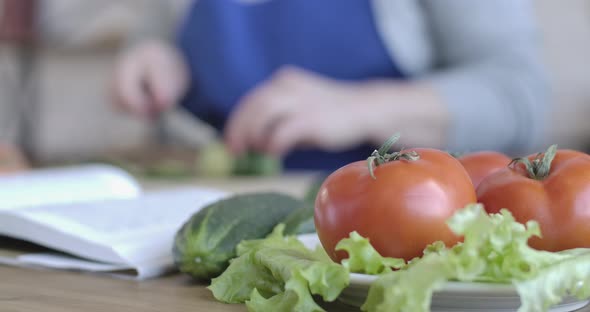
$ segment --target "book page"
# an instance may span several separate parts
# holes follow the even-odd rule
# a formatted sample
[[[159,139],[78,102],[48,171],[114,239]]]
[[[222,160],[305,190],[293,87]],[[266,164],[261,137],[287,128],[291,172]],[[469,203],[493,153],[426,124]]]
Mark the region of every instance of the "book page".
[[[31,254],[24,254],[17,257],[19,264],[30,266],[37,266],[56,269],[73,270],[79,270],[93,272],[107,272],[120,271],[132,269],[131,265],[115,264],[109,264],[97,262],[94,262],[58,253],[33,253]]]
[[[214,190],[198,188],[186,188],[149,193],[143,196],[131,199],[107,200],[88,203],[69,204],[29,207],[4,212],[8,215],[14,215],[40,227],[53,228],[62,235],[60,240],[64,241],[63,234],[88,242],[88,245],[99,245],[110,249],[129,264],[136,265],[152,266],[154,261],[162,265],[171,265],[171,251],[174,234],[191,215],[210,203],[228,195],[224,192]],[[114,258],[110,256],[101,256],[98,252],[85,254],[81,244],[77,243],[75,251],[69,246],[58,247],[63,251],[91,259],[96,258],[103,261]],[[39,244],[50,245],[54,248],[61,245],[57,242],[49,242],[50,237],[45,233],[41,238],[24,237]]]
[[[111,199],[134,198],[141,194],[141,189],[138,183],[126,172],[116,167],[105,165],[87,165],[83,166],[77,166],[35,170],[19,174],[6,176],[0,176],[0,211],[32,206],[37,206],[51,204],[88,202],[98,200]]]
[[[111,264],[87,260],[53,250],[28,242],[1,236],[0,237],[0,264],[23,267],[29,267],[44,268],[102,273],[108,273],[113,276],[125,278],[139,277],[138,270],[130,264]]]

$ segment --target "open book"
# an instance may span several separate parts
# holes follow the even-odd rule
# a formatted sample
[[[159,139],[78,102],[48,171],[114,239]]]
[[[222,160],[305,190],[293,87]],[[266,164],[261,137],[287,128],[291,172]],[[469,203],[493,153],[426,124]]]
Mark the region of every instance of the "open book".
[[[104,165],[86,166],[41,170],[19,175],[0,177],[0,263],[9,265],[32,266],[106,273],[143,279],[158,276],[172,269],[171,250],[175,233],[191,215],[206,205],[225,196],[225,192],[200,188],[189,188],[143,193],[138,183],[129,175],[120,169]]]

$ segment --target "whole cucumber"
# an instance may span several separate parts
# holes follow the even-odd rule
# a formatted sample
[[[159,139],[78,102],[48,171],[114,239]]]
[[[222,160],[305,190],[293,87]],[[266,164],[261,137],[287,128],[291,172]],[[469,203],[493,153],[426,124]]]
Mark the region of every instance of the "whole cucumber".
[[[173,249],[174,262],[179,270],[198,279],[209,279],[217,276],[222,273],[229,264],[229,260],[236,256],[236,247],[242,240],[263,238],[269,234],[277,224],[281,223],[294,212],[304,208],[305,204],[302,200],[286,195],[278,193],[254,193],[233,196],[216,202],[204,208],[195,214],[180,228],[175,237]]]

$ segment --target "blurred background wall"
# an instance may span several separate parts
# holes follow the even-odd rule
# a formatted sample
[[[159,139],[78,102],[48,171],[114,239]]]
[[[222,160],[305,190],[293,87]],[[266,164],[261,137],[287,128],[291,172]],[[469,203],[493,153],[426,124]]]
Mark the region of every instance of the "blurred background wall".
[[[2,133],[12,141],[29,141],[30,148],[40,162],[90,158],[115,150],[142,148],[153,139],[153,125],[118,112],[113,108],[111,94],[111,77],[115,60],[120,52],[135,41],[148,36],[168,36],[184,4],[183,0],[170,1],[150,0],[111,0],[91,1],[69,0],[0,0],[0,15],[14,20],[19,9],[14,9],[16,3],[28,1],[35,7],[37,27],[33,45],[20,43],[19,38],[4,38],[0,44],[0,125],[4,125]],[[22,102],[33,102],[34,108],[23,108]],[[25,116],[24,120],[19,120],[18,114],[24,110]],[[30,127],[31,133],[23,129]]]
[[[113,150],[141,148],[154,140],[154,126],[117,112],[113,108],[109,92],[111,72],[118,53],[133,41],[145,36],[168,36],[181,15],[188,0],[163,1],[159,0],[110,0],[92,1],[70,0],[38,0],[38,43],[35,49],[23,58],[21,54],[23,46],[5,39],[0,45],[0,132],[14,139],[23,135],[16,124],[24,122],[33,125],[29,134],[31,147],[39,161],[47,161],[91,157]],[[543,51],[553,85],[554,105],[548,142],[558,142],[562,147],[583,148],[590,147],[590,124],[586,120],[590,114],[590,73],[586,60],[590,52],[590,0],[534,0],[542,37]],[[18,120],[15,105],[25,91],[31,91],[37,112],[32,120]],[[22,83],[22,68],[29,79]],[[200,131],[192,131],[189,136],[200,136]]]
[[[535,0],[537,15],[542,37],[544,55],[553,87],[553,112],[551,122],[552,131],[548,139],[549,143],[556,142],[565,147],[582,148],[587,151],[590,146],[590,123],[586,121],[590,116],[590,73],[587,59],[590,54],[590,0],[582,0],[556,1],[552,0]]]

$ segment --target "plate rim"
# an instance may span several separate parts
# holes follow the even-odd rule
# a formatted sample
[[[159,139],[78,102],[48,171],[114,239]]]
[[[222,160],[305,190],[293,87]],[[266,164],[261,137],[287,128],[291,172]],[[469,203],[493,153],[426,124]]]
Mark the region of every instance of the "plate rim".
[[[477,282],[455,281],[447,281],[441,289],[434,291],[433,296],[433,301],[437,297],[441,299],[446,297],[447,300],[451,298],[470,297],[474,298],[483,297],[510,300],[520,298],[516,287],[511,283]],[[339,300],[348,304],[355,305],[351,303],[356,295],[352,295],[351,300],[346,300],[342,295],[348,296],[358,292],[359,288],[368,290],[371,285],[380,275],[373,275],[358,273],[349,273],[349,284],[343,291],[341,296],[339,296]],[[563,302],[549,311],[572,311],[583,308],[589,304],[590,300],[579,300],[574,297],[566,296]],[[298,235],[298,239],[303,242],[306,247],[313,249],[321,244],[316,233],[308,234]]]
[[[436,291],[435,293],[443,293],[450,294],[454,293],[471,294],[496,295],[514,296],[518,294],[514,285],[510,283],[477,282],[476,282],[449,281],[445,283],[442,289]],[[350,273],[350,280],[349,287],[368,287],[380,276],[358,273]],[[302,234],[297,236],[299,240],[303,242],[306,247],[312,249],[321,244],[317,235],[317,233],[310,233],[306,234]]]
[[[498,295],[517,295],[516,287],[512,284],[506,283],[478,282],[447,281],[442,289],[436,291],[436,293],[450,293],[475,294]],[[380,275],[372,275],[357,273],[350,273],[350,282],[349,286],[356,286],[369,287]]]

